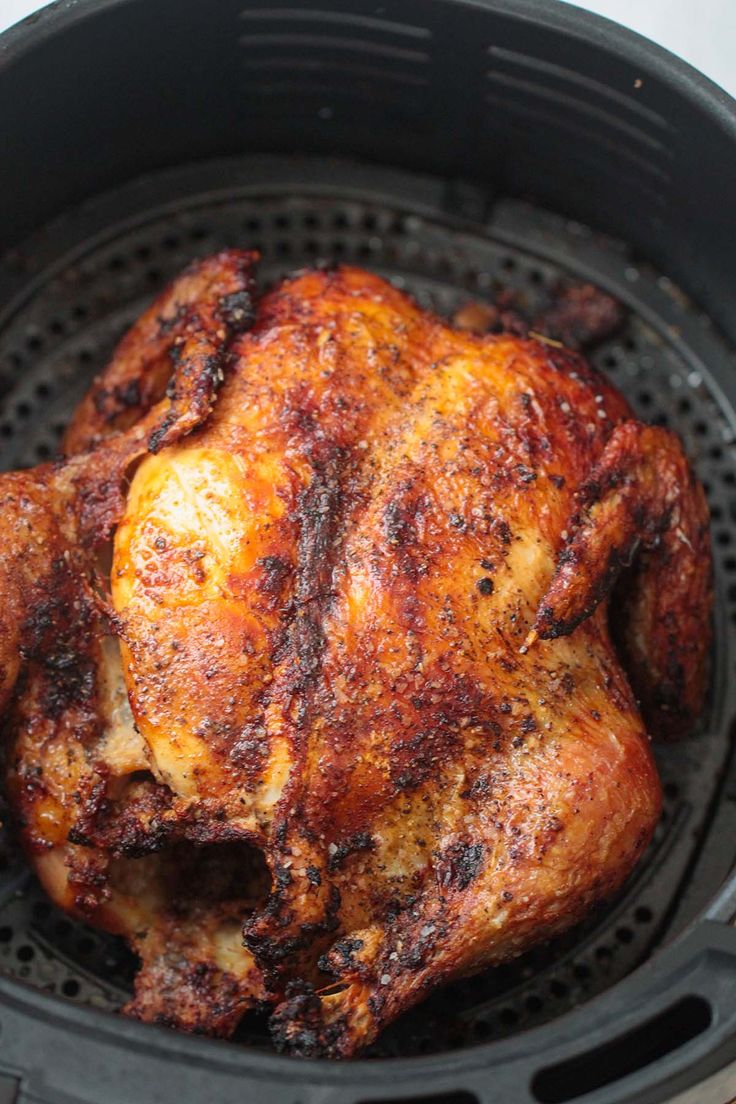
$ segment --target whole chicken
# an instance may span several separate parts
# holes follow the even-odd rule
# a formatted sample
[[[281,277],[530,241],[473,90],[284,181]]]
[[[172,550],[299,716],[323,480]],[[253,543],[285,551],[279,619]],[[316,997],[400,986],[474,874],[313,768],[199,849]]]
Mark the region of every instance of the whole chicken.
[[[670,737],[688,731],[703,704],[710,636],[711,570],[706,501],[674,434],[636,421],[623,398],[579,356],[546,339],[468,334],[428,314],[382,279],[354,267],[302,272],[255,300],[252,254],[230,251],[196,263],[167,290],[126,336],[69,426],[62,461],[0,477],[4,544],[0,565],[0,687],[8,735],[7,786],[25,847],[51,897],[75,915],[127,937],[142,959],[129,1014],[188,1030],[229,1036],[246,1010],[271,1003],[273,1040],[292,1054],[348,1057],[366,1046],[387,1023],[443,982],[484,969],[571,925],[621,885],[648,843],[660,812],[660,787],[646,732]],[[606,600],[623,569],[612,626]]]

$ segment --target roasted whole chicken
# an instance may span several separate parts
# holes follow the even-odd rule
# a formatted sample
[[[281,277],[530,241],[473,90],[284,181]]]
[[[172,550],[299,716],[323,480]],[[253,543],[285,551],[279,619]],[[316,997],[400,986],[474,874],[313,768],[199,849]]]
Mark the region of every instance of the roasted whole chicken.
[[[620,886],[646,847],[660,812],[660,788],[647,733],[669,738],[687,731],[703,706],[710,636],[711,570],[706,501],[674,434],[636,421],[623,397],[578,355],[545,338],[471,334],[431,316],[380,278],[355,268],[302,272],[256,299],[253,255],[231,250],[192,265],[126,335],[67,429],[63,460],[0,477],[3,535],[0,563],[0,686],[5,717],[8,793],[24,846],[50,896],[70,913],[127,938],[142,960],[128,1014],[187,1030],[228,1036],[248,1009],[271,1004],[274,1042],[292,1054],[349,1057],[437,985],[491,966],[568,927]]]

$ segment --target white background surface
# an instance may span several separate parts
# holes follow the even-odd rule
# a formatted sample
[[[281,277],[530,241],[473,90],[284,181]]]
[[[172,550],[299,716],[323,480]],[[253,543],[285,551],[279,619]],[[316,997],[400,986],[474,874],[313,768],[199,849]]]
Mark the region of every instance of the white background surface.
[[[656,41],[687,60],[736,97],[736,0],[577,0],[578,5],[609,17]],[[44,5],[38,0],[0,0],[0,31]],[[218,0],[210,0],[215,11]]]

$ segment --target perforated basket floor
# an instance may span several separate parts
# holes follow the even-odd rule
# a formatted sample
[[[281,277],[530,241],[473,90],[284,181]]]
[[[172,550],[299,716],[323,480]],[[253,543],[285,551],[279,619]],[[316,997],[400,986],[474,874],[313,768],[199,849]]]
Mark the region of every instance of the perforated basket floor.
[[[619,980],[704,905],[728,869],[735,845],[724,840],[704,845],[705,831],[718,806],[735,799],[723,779],[729,753],[736,621],[736,453],[732,379],[736,382],[736,361],[704,319],[668,281],[631,260],[624,247],[513,200],[492,205],[475,189],[322,161],[255,159],[169,173],[124,189],[57,223],[0,265],[4,313],[0,318],[0,380],[4,395],[0,425],[0,466],[27,466],[54,455],[60,432],[93,374],[102,367],[116,340],[160,287],[191,258],[231,244],[258,248],[263,254],[261,278],[265,285],[287,271],[324,261],[357,263],[377,271],[413,294],[421,304],[447,316],[470,298],[491,298],[502,288],[514,290],[530,315],[543,307],[560,276],[590,279],[615,293],[630,308],[626,328],[591,355],[645,419],[677,429],[707,489],[713,522],[718,601],[711,701],[700,731],[682,745],[656,749],[666,795],[664,815],[650,850],[618,900],[573,932],[507,966],[444,989],[389,1030],[371,1051],[376,1056],[433,1052],[497,1038],[555,1016]],[[7,840],[0,881],[0,964],[6,972],[77,1001],[115,1009],[129,990],[134,963],[122,943],[69,920],[50,905]],[[240,1041],[267,1048],[265,1024],[254,1017],[240,1032]]]

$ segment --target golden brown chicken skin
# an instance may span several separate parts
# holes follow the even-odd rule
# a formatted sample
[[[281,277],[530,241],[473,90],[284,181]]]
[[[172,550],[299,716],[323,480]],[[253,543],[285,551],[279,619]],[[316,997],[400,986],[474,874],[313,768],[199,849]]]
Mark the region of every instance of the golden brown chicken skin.
[[[674,434],[635,422],[623,398],[578,356],[544,341],[460,332],[426,313],[380,278],[349,268],[299,274],[265,295],[253,312],[247,262],[227,253],[172,287],[125,341],[81,408],[66,438],[70,459],[54,473],[5,476],[11,514],[21,493],[13,480],[40,480],[39,520],[59,526],[58,480],[66,490],[62,544],[74,562],[63,604],[76,654],[87,657],[89,692],[75,688],[52,719],[36,669],[50,646],[42,632],[34,652],[2,625],[7,687],[15,683],[10,787],[30,850],[52,895],[72,909],[127,935],[144,958],[131,1013],[194,1030],[228,1034],[249,1005],[270,999],[276,1044],[296,1054],[350,1056],[436,985],[499,962],[573,923],[620,885],[646,846],[660,811],[660,790],[636,693],[652,733],[674,735],[694,723],[706,691],[711,593],[707,506]],[[112,567],[96,588],[79,517],[91,513],[104,535],[114,531]],[[175,854],[224,869],[201,898],[173,874]],[[73,483],[68,473],[125,453],[130,482]],[[609,635],[607,597],[624,567],[628,578],[617,603],[616,647]],[[2,580],[19,609],[36,609],[8,578]],[[177,331],[186,331],[191,356],[169,351]],[[67,613],[86,594],[88,619]],[[266,857],[271,885],[254,859],[253,847]],[[211,384],[222,371],[226,378],[215,403]],[[199,330],[217,352],[198,349]],[[18,548],[30,538],[17,522]]]
[[[9,740],[6,785],[23,842],[47,891],[60,906],[96,925],[125,935],[143,959],[130,1012],[192,1030],[229,1034],[246,1009],[263,995],[260,974],[242,943],[241,925],[263,887],[263,874],[250,878],[251,858],[240,855],[245,879],[229,896],[211,889],[192,898],[191,883],[202,884],[202,877],[174,880],[171,871],[182,866],[180,853],[159,855],[162,833],[158,822],[171,800],[150,773],[149,751],[133,723],[123,679],[113,611],[108,602],[109,540],[123,510],[129,471],[141,455],[184,433],[209,413],[234,334],[251,320],[246,308],[251,299],[253,255],[231,251],[194,265],[159,298],[124,339],[105,374],[105,386],[94,386],[67,435],[68,461],[0,476],[4,550],[0,560],[0,690]],[[192,841],[186,857],[190,868],[199,870],[206,860],[209,837],[192,821],[177,828]],[[131,402],[136,395],[145,396],[131,418]]]

